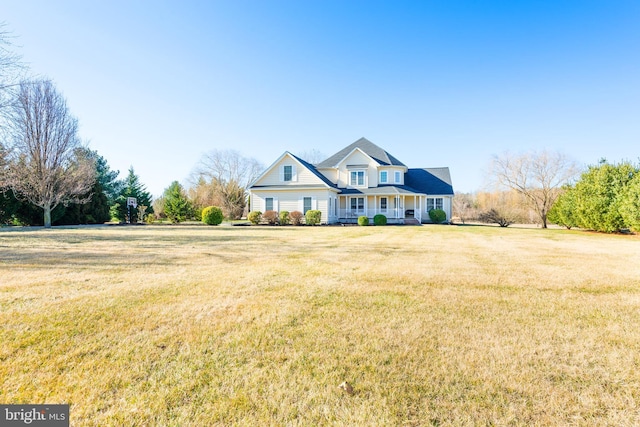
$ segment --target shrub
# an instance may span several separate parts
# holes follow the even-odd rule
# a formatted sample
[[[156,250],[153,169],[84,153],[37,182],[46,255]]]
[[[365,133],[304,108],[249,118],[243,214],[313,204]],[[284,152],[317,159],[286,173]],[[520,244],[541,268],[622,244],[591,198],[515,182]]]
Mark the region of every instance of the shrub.
[[[292,211],[289,215],[292,224],[296,226],[302,225],[304,216],[301,211]]]
[[[374,225],[378,226],[381,225],[386,225],[387,223],[387,218],[385,215],[381,214],[378,214],[373,217]]]
[[[287,225],[290,223],[289,212],[287,211],[281,211],[279,215],[279,221],[280,225]]]
[[[248,214],[247,218],[252,224],[256,225],[260,223],[262,218],[262,212],[258,211],[253,211]]]
[[[208,225],[218,225],[222,223],[223,218],[223,214],[222,210],[218,207],[214,206],[208,206],[202,210],[202,214],[201,216],[202,222]]]
[[[262,219],[267,222],[268,225],[275,225],[278,223],[278,219],[279,217],[277,212],[273,210],[266,210],[262,216]]]
[[[305,214],[305,223],[308,225],[316,225],[320,224],[321,220],[321,211],[317,210],[308,210]]]
[[[550,222],[570,229],[578,226],[578,221],[575,214],[575,190],[571,187],[564,187],[564,193],[560,194],[548,212],[547,218]]]
[[[369,224],[369,220],[367,216],[359,216],[358,219],[358,225],[363,226],[368,226]]]
[[[431,209],[428,213],[430,218],[433,223],[440,224],[446,221],[446,214],[444,210],[440,209]]]
[[[513,224],[513,220],[503,214],[499,212],[495,209],[491,209],[487,211],[480,214],[479,220],[486,223],[495,223],[502,227],[507,227],[512,224]]]

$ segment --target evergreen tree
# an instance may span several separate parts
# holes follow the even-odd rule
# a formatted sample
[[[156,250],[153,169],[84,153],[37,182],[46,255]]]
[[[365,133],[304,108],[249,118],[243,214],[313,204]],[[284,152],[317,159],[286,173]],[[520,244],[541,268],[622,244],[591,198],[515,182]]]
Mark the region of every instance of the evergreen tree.
[[[0,189],[0,225],[8,225],[13,223],[16,214],[20,206],[21,202],[15,198],[11,190],[6,189],[4,191]]]
[[[635,232],[640,232],[640,173],[636,173],[628,185],[619,204],[619,209],[626,226],[627,226]]]
[[[576,213],[576,192],[574,187],[570,186],[565,186],[563,189],[563,193],[561,193],[552,207],[548,214],[549,221],[560,226],[566,227],[568,229],[579,226],[579,222]]]
[[[97,180],[101,186],[110,207],[115,201],[115,199],[119,196],[124,187],[124,181],[117,179],[119,175],[119,171],[112,171],[107,163],[106,159],[97,153],[97,151],[91,151],[91,155],[95,160],[96,164]]]
[[[165,191],[163,196],[164,198],[164,212],[167,217],[173,223],[179,223],[192,218],[194,210],[192,205],[186,195],[185,191],[178,181],[174,181]]]
[[[54,225],[87,224],[102,223],[111,220],[109,199],[114,201],[117,194],[113,192],[122,184],[116,180],[119,171],[111,171],[106,160],[95,151],[83,148],[86,156],[95,162],[96,172],[96,181],[90,190],[84,197],[90,201],[84,204],[70,204],[63,209],[63,213],[55,220],[53,220]]]
[[[111,208],[111,214],[112,218],[124,222],[128,220],[132,223],[135,223],[139,220],[144,220],[144,218],[139,218],[139,212],[144,206],[145,214],[153,213],[152,202],[152,197],[144,185],[140,183],[139,177],[135,173],[133,167],[130,167],[128,174],[122,184],[122,188],[119,192],[118,196]],[[127,205],[127,198],[132,197],[137,198],[137,203],[138,207],[129,209]],[[131,212],[131,218],[129,218],[129,212]]]
[[[624,199],[629,184],[634,175],[638,173],[638,169],[629,162],[625,162],[615,165],[602,160],[598,166],[592,166],[583,174],[575,186],[575,209],[577,221],[580,227],[605,232],[613,232],[627,227],[620,211],[620,204]]]

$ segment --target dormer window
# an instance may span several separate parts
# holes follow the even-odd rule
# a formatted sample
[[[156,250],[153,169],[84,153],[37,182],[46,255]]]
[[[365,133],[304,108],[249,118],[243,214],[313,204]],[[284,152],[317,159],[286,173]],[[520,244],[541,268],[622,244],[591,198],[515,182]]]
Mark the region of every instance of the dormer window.
[[[365,186],[365,171],[361,170],[357,170],[359,171],[351,171],[350,176],[350,185],[360,187]]]
[[[388,183],[388,172],[386,171],[381,171],[380,174],[380,182],[381,184],[385,184]]]

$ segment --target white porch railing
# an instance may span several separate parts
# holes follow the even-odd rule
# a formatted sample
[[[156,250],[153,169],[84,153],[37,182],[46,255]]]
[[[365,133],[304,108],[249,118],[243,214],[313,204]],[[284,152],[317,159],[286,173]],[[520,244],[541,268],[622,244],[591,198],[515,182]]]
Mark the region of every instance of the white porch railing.
[[[375,209],[365,209],[359,210],[343,209],[339,209],[338,215],[340,219],[356,219],[360,216],[365,216],[372,218],[377,214],[385,215],[389,219],[403,219],[406,217],[404,209],[389,209],[385,210]],[[411,214],[409,217],[413,217]]]

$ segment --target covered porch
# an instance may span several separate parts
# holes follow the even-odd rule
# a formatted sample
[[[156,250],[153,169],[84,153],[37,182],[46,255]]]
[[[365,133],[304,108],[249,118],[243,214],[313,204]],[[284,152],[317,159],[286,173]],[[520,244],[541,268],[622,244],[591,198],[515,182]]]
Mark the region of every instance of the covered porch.
[[[404,189],[395,187],[378,187],[364,190],[349,189],[347,193],[339,195],[338,206],[338,221],[344,223],[356,223],[359,216],[367,216],[372,223],[374,215],[382,214],[386,216],[388,224],[420,224],[422,220],[422,212],[424,211],[425,195],[414,193]]]

